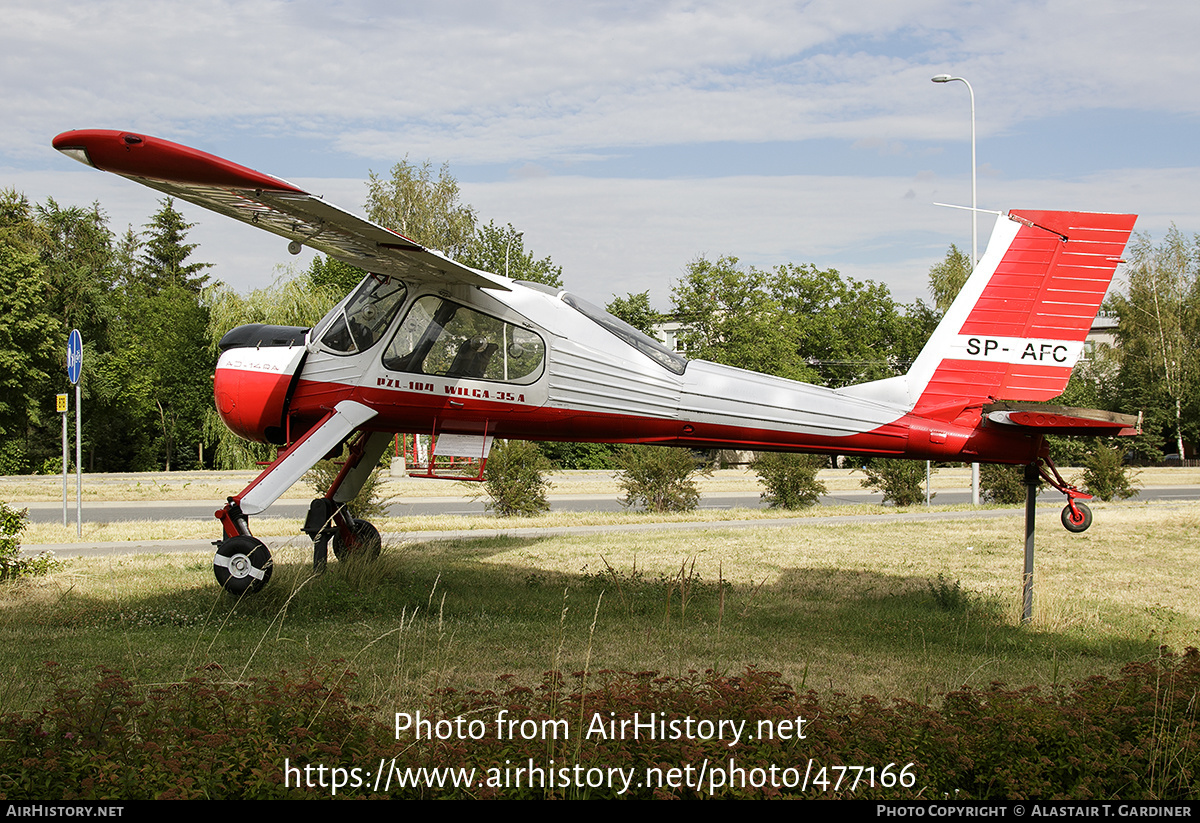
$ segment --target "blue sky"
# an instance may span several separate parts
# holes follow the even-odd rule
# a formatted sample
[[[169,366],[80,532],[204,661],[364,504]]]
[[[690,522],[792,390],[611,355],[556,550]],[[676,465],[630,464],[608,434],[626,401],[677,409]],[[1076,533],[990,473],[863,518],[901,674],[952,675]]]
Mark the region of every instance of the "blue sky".
[[[142,225],[156,208],[156,193],[75,164],[50,149],[53,135],[72,128],[126,128],[189,144],[289,180],[352,210],[361,210],[369,170],[384,174],[398,159],[446,161],[479,216],[522,229],[528,249],[562,264],[567,285],[595,302],[649,289],[658,308],[669,308],[671,284],[695,256],[733,255],[756,265],[812,262],[857,278],[884,281],[904,302],[926,294],[926,273],[952,242],[970,247],[970,215],[932,204],[970,202],[970,101],[963,83],[933,84],[930,77],[945,72],[969,79],[976,94],[980,208],[1061,208],[1139,213],[1138,230],[1159,238],[1173,222],[1188,235],[1200,230],[1200,61],[1193,56],[1200,31],[1200,5],[1184,2],[956,2],[945,0],[806,2],[308,2],[141,2],[0,0],[1,185],[70,205],[100,200],[117,232]],[[240,290],[266,285],[291,258],[280,239],[188,206],[201,258],[216,264],[213,273]],[[982,217],[980,251],[991,225]]]

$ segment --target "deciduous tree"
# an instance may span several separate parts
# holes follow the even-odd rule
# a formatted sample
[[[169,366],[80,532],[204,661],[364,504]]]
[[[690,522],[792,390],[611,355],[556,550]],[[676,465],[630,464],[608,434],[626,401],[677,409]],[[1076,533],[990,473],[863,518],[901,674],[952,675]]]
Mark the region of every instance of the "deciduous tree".
[[[688,264],[684,278],[675,284],[672,291],[675,314],[686,327],[681,335],[689,356],[800,380],[812,381],[817,379],[816,372],[807,365],[796,344],[794,318],[787,314],[769,287],[767,273],[753,267],[742,268],[737,258],[729,256],[712,261],[701,257]]]
[[[486,271],[507,276],[513,279],[540,283],[556,288],[563,287],[561,266],[555,265],[549,256],[537,260],[532,253],[525,250],[523,233],[516,230],[511,223],[502,228],[496,225],[494,221],[490,222],[477,231],[461,261],[467,265]]]
[[[0,281],[5,285],[0,291],[0,315],[5,319],[0,325],[0,473],[19,473],[30,469],[30,437],[36,424],[54,414],[50,407],[55,391],[49,375],[57,368],[59,345],[64,339],[60,322],[46,311],[45,273],[37,257],[32,253],[0,241]]]
[[[1118,332],[1120,365],[1119,388],[1122,402],[1145,412],[1147,428],[1173,443],[1175,452],[1184,455],[1185,440],[1194,442],[1200,434],[1200,365],[1197,361],[1200,327],[1200,238],[1188,239],[1173,226],[1161,243],[1155,246],[1147,236],[1139,235],[1130,250],[1126,290],[1111,297],[1109,305],[1120,317]]]
[[[608,312],[636,329],[653,338],[659,339],[653,327],[662,320],[663,316],[651,307],[648,290],[638,294],[628,293],[624,298],[615,296],[605,307]]]
[[[940,315],[947,310],[970,275],[972,267],[969,256],[952,243],[943,261],[931,267],[929,277],[929,290],[934,302],[934,307]]]
[[[472,207],[461,202],[458,181],[450,174],[448,164],[443,164],[435,175],[432,163],[427,160],[419,165],[411,163],[406,158],[391,168],[390,176],[386,178],[370,173],[367,209],[370,220],[392,229],[420,244],[437,250],[456,260],[465,258],[475,237],[476,213]]]
[[[320,290],[332,290],[339,299],[350,293],[367,273],[362,269],[334,258],[317,254],[313,259],[304,277],[310,284]],[[267,322],[265,321],[244,321],[248,322]]]
[[[674,312],[686,326],[682,335],[689,355],[761,372],[835,387],[886,377],[905,371],[933,328],[929,311],[922,306],[907,307],[896,304],[885,285],[844,278],[835,270],[822,270],[810,265],[786,264],[767,270],[741,267],[736,258],[726,257],[713,262],[702,258],[690,263],[684,278],[673,288]]]

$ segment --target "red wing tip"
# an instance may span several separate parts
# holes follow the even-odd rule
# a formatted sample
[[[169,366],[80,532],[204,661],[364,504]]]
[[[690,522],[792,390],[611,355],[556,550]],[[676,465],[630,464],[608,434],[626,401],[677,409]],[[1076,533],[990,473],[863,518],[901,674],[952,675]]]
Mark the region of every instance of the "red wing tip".
[[[253,170],[203,151],[144,134],[128,131],[87,129],[62,132],[51,141],[53,147],[79,161],[102,170],[133,177],[141,177],[175,184],[264,189],[302,193],[307,193],[279,178]]]
[[[86,149],[97,146],[104,142],[110,142],[118,145],[122,143],[129,145],[143,144],[149,142],[156,142],[169,145],[178,145],[146,135],[128,131],[92,129],[78,129],[63,132],[53,138],[52,145],[56,150],[63,151],[74,149]]]

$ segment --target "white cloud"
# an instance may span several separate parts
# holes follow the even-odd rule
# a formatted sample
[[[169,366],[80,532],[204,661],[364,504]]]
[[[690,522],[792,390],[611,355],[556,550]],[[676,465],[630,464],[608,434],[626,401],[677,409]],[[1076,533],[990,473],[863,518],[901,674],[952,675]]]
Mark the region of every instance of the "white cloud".
[[[1024,119],[1094,106],[1192,112],[1200,101],[1200,66],[1192,57],[1200,6],[1163,2],[1143,9],[1116,2],[1016,2],[1000,7],[935,0],[918,3],[587,3],[453,4],[435,9],[386,2],[322,3],[149,2],[138,4],[76,0],[52,5],[9,2],[0,49],[8,112],[0,131],[11,153],[45,140],[44,127],[129,126],[184,137],[218,127],[324,136],[340,149],[374,159],[402,156],[405,151],[475,162],[533,159],[605,146],[834,137],[907,139],[940,137],[962,117],[927,80],[943,69],[968,76],[987,105],[982,132],[1003,130]]]
[[[970,189],[963,177],[945,178],[945,159],[929,149],[966,141],[965,89],[936,86],[928,78],[945,71],[969,77],[978,95],[980,138],[1031,128],[1048,115],[1117,110],[1163,116],[1200,110],[1200,63],[1193,58],[1200,5],[1167,1],[1140,8],[1115,0],[1017,0],[1003,5],[955,0],[770,2],[411,3],[199,0],[190,3],[8,0],[0,36],[0,80],[6,93],[0,126],[0,184],[68,202],[102,201],[118,230],[145,222],[156,207],[157,194],[89,170],[58,172],[67,162],[47,147],[53,134],[71,128],[132,128],[238,157],[238,139],[281,147],[264,172],[310,175],[312,189],[351,209],[363,203],[363,182],[338,176],[408,157],[510,166],[513,178],[495,183],[463,182],[464,195],[488,217],[520,226],[533,250],[563,263],[570,283],[593,300],[648,288],[665,308],[671,281],[696,254],[737,254],[753,264],[813,261],[856,277],[886,280],[904,300],[924,293],[924,275],[952,241],[970,242],[967,217],[929,205],[934,199],[963,203]],[[988,179],[983,206],[1131,210],[1144,214],[1138,228],[1160,234],[1172,220],[1188,231],[1200,226],[1196,169],[1151,170],[1159,162],[1129,145],[1128,170],[1067,166],[1057,180],[1013,179],[1000,169]],[[805,142],[816,137],[858,143],[871,172],[735,178],[715,165],[700,179],[665,179],[660,169],[590,179],[599,158],[636,146],[684,154],[700,143]],[[262,285],[285,255],[278,239],[193,209],[202,255],[235,284]],[[886,163],[913,152],[930,173],[886,176]],[[287,146],[303,142],[307,154],[288,156]],[[551,174],[569,163],[570,177]]]

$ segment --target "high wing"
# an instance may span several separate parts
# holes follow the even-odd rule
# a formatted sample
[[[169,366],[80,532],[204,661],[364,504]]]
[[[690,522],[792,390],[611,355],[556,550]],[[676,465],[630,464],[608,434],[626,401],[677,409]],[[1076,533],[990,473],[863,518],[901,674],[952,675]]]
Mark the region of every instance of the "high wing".
[[[458,263],[395,232],[354,215],[283,180],[176,143],[136,133],[111,130],[78,130],[61,133],[53,141],[54,148],[89,166],[120,175],[157,190],[313,248],[342,261],[373,272],[395,275],[411,282],[461,283],[494,290],[510,291],[502,280]]]

